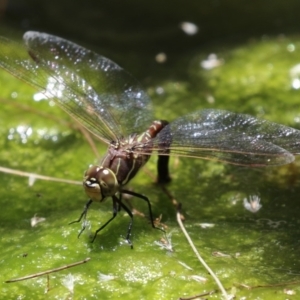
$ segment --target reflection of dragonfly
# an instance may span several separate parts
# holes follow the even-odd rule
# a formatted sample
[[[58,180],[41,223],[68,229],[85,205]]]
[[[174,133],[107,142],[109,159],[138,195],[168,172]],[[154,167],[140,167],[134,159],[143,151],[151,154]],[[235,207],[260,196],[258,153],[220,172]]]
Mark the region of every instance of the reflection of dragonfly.
[[[165,121],[154,121],[150,99],[136,81],[118,65],[104,57],[63,39],[43,33],[27,32],[24,36],[25,48],[5,38],[0,38],[0,67],[40,90],[44,90],[45,98],[53,98],[58,105],[109,146],[108,151],[98,166],[91,166],[84,175],[83,186],[89,198],[84,210],[77,222],[86,217],[87,211],[92,201],[102,202],[109,196],[113,200],[113,217],[95,232],[94,240],[98,232],[114,219],[121,207],[128,213],[131,219],[126,238],[131,246],[130,238],[133,215],[122,201],[122,194],[129,194],[140,198],[147,202],[153,228],[154,224],[150,203],[147,197],[123,188],[136,174],[141,167],[147,162],[154,149],[159,156],[158,163],[158,182],[164,183],[169,181],[168,164],[168,156],[172,154],[189,157],[211,159],[234,164],[252,167],[287,164],[294,160],[293,154],[300,153],[300,131],[279,124],[257,119],[252,116],[211,109],[199,111],[181,117],[169,124]]]

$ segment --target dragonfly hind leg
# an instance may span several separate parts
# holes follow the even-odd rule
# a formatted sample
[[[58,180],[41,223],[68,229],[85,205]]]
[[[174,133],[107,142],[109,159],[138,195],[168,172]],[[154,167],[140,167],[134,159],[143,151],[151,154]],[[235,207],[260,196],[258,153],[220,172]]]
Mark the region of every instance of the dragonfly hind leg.
[[[170,182],[171,180],[171,178],[169,174],[169,156],[164,155],[160,155],[158,156],[157,169],[158,173],[157,182],[159,184],[166,184]]]
[[[123,203],[122,202],[122,195],[121,193],[119,200],[116,196],[119,206],[119,211],[122,207],[127,213],[130,217],[130,220],[127,232],[126,239],[127,243],[130,245],[131,249],[133,249],[133,245],[130,239],[132,227],[133,221],[133,215],[130,209]]]
[[[163,137],[165,138],[160,137],[159,132],[157,136],[159,140],[158,145],[160,149],[158,151],[158,155],[157,170],[158,174],[157,183],[160,184],[165,184],[170,182],[171,178],[169,172],[169,160],[170,150],[169,148],[171,144],[172,140],[171,131],[169,126],[166,125],[170,124],[166,121],[161,121],[163,125],[163,129],[168,133]]]
[[[165,231],[164,230],[160,228],[155,226],[154,221],[152,210],[151,204],[148,198],[145,196],[141,194],[133,192],[133,191],[126,190],[122,190],[122,193],[127,194],[134,196],[143,200],[148,203],[148,208],[151,224],[153,228],[163,231],[165,234]],[[125,211],[129,210],[126,206],[127,210]],[[133,214],[130,211],[131,215]],[[121,204],[125,206],[123,203]],[[131,231],[131,228],[130,229]]]

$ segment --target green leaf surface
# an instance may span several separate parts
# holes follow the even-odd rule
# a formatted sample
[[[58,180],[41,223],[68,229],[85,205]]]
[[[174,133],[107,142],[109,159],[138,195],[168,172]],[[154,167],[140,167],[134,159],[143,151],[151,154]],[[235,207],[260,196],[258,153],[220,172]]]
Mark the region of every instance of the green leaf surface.
[[[77,235],[81,228],[80,223],[67,224],[79,217],[87,200],[81,186],[42,180],[9,174],[0,173],[1,275],[0,290],[4,299],[178,299],[218,289],[215,282],[197,260],[176,222],[176,211],[169,198],[162,188],[154,184],[156,161],[155,156],[130,184],[128,188],[148,196],[151,201],[155,217],[162,215],[162,221],[167,227],[167,234],[173,247],[173,253],[158,245],[166,237],[158,230],[152,229],[147,218],[135,214],[132,239],[134,246],[132,251],[125,241],[129,218],[122,210],[116,219],[100,233],[94,243],[90,244],[90,236],[112,215],[112,202],[108,200],[102,204],[93,204],[88,214],[89,227],[78,240]],[[170,166],[173,179],[167,188],[176,200],[182,203],[186,227],[199,251],[230,293],[236,295],[237,299],[295,299],[300,292],[299,285],[287,284],[298,281],[300,266],[298,257],[299,249],[300,179],[299,160],[290,165],[276,168],[254,169],[231,166],[213,162],[173,157]],[[236,112],[247,113],[298,128],[300,120],[300,92],[297,87],[297,80],[300,74],[292,74],[290,70],[299,63],[298,51],[300,44],[299,37],[275,37],[236,45],[214,45],[183,58],[171,72],[189,74],[182,81],[166,80],[158,84],[152,83],[146,88],[153,100],[157,117],[172,120],[181,115],[204,108],[221,108]],[[37,92],[0,69],[0,145],[1,151],[0,166],[53,177],[81,181],[84,170],[97,160],[86,138],[72,119],[57,107],[46,101],[35,102],[32,95]],[[87,263],[49,275],[49,280],[44,276],[14,283],[4,283],[9,279],[28,275],[83,260],[88,257],[92,259]],[[254,215],[243,207],[243,199],[251,195],[259,195],[263,208]],[[203,69],[200,64],[213,52],[218,54],[220,65],[210,70]],[[147,216],[147,206],[141,200],[132,198],[130,204]],[[45,220],[31,228],[31,219],[36,215]],[[222,295],[218,292],[205,298],[218,300]],[[70,291],[65,285],[74,279],[74,291]],[[96,143],[101,156],[105,153],[105,146]],[[203,223],[210,223],[211,227],[204,228]],[[288,296],[287,292],[295,292],[295,296]],[[196,275],[206,279],[199,282]]]

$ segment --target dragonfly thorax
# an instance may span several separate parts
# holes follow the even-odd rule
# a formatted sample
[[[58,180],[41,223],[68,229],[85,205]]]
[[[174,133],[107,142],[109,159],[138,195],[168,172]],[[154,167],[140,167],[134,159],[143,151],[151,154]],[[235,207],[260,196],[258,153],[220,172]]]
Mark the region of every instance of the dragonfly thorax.
[[[85,172],[84,176],[83,185],[86,193],[92,201],[102,202],[107,197],[115,195],[119,189],[119,184],[114,173],[111,169],[93,165]]]

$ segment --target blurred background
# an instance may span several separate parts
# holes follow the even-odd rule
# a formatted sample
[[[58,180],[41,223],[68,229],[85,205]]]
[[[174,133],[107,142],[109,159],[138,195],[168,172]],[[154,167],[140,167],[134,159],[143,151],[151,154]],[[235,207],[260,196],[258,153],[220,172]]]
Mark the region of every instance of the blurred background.
[[[215,43],[223,45],[233,42],[242,42],[250,38],[270,35],[298,33],[300,25],[300,2],[296,0],[281,1],[277,0],[254,0],[250,1],[230,0],[196,1],[164,0],[141,1],[137,0],[117,1],[88,0],[83,2],[68,0],[55,0],[51,1],[39,0],[0,0],[1,34],[10,36],[9,31],[13,29],[21,33],[30,30],[44,31],[78,42],[96,50],[116,61],[139,78],[150,76],[171,76],[175,77],[184,76],[185,67],[175,74],[169,74],[163,71],[170,69],[183,56],[208,44]],[[165,64],[158,64],[156,58],[159,53],[165,54],[167,58]]]

